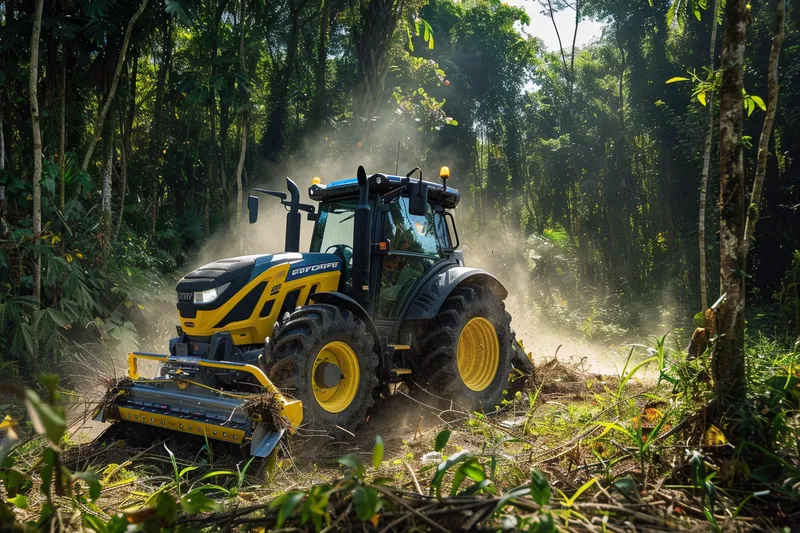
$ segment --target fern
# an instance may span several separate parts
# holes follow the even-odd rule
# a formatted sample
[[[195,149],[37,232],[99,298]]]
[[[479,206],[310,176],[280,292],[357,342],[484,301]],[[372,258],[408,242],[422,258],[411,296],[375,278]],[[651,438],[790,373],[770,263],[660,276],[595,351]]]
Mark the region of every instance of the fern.
[[[202,213],[193,209],[191,209],[184,212],[182,219],[180,222],[181,233],[181,237],[184,242],[191,244],[196,244],[202,242],[204,235],[204,222]]]

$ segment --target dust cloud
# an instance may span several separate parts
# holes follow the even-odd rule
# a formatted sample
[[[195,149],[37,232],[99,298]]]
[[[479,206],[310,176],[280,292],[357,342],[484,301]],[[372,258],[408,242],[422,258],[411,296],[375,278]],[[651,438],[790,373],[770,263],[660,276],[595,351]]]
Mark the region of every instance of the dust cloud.
[[[462,230],[462,249],[466,265],[481,268],[495,275],[510,292],[505,302],[507,311],[512,315],[512,327],[536,365],[556,357],[562,362],[576,365],[583,370],[599,374],[616,375],[622,370],[627,354],[623,346],[602,343],[589,340],[578,331],[554,327],[548,323],[543,314],[542,300],[548,289],[545,284],[552,283],[546,277],[535,275],[542,266],[535,250],[531,248],[531,238],[520,231],[503,226],[498,222],[491,224],[476,234],[468,235]]]
[[[537,362],[553,358],[557,352],[559,360],[578,364],[591,371],[615,374],[624,362],[620,363],[621,348],[587,340],[579,331],[553,327],[543,319],[541,301],[547,279],[536,275],[537,261],[526,244],[531,238],[494,222],[476,234],[471,234],[462,222],[468,198],[467,194],[455,214],[461,229],[462,248],[467,265],[482,268],[497,276],[510,291],[506,304],[512,316],[512,327]],[[301,202],[310,203],[307,192],[313,177],[320,177],[323,183],[355,176],[357,167],[362,164],[369,174],[379,172],[403,175],[416,166],[421,166],[428,181],[437,174],[436,169],[428,167],[419,147],[423,145],[417,126],[400,125],[393,119],[382,126],[378,125],[370,137],[385,141],[372,143],[370,148],[362,148],[355,138],[344,136],[335,129],[321,129],[307,139],[301,150],[287,157],[280,163],[260,162],[248,180],[247,189],[258,187],[287,192],[285,176],[289,176],[300,188]],[[277,198],[259,195],[259,219],[253,226],[247,222],[246,210],[237,217],[230,212],[223,224],[173,277],[176,281],[184,274],[216,260],[244,255],[277,253],[284,250],[285,222],[286,211]],[[166,298],[152,304],[158,311],[151,323],[155,326],[141,345],[155,351],[165,351],[169,338],[174,336],[174,325],[177,321],[173,291]],[[303,216],[300,250],[308,250],[314,225]],[[456,177],[455,187],[468,188],[468,177]],[[436,161],[446,159],[446,154],[436,153]]]

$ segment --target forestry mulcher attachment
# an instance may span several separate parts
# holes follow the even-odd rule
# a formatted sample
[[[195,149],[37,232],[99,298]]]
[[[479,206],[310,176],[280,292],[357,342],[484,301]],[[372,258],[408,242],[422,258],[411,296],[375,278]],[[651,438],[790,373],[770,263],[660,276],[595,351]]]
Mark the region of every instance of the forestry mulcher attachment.
[[[285,431],[301,428],[354,430],[377,400],[391,393],[392,385],[405,381],[413,393],[425,388],[467,409],[493,409],[511,387],[508,382],[533,371],[531,362],[515,339],[503,302],[508,292],[497,278],[482,270],[464,266],[452,211],[459,202],[459,192],[447,186],[448,167],[441,168],[442,185],[424,181],[419,167],[405,176],[377,174],[368,177],[361,166],[356,177],[324,185],[316,177],[307,193],[319,206],[301,204],[298,187],[287,177],[288,193],[254,188],[248,199],[250,224],[257,222],[259,194],[278,198],[287,210],[285,252],[219,260],[189,273],[177,283],[178,337],[170,341],[169,354],[129,353],[129,376],[114,387],[96,414],[98,420],[143,424],[249,446],[249,455],[265,457],[272,451]],[[309,252],[299,252],[301,213],[315,223]],[[157,378],[139,376],[139,361],[157,361],[160,365]]]

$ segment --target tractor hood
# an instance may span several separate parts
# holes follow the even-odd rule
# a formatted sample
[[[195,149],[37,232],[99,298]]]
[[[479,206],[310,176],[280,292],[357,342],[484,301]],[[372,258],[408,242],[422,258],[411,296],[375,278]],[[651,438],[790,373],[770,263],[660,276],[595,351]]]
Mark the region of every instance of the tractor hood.
[[[341,269],[341,260],[333,254],[317,253],[281,253],[264,255],[251,255],[219,260],[201,267],[185,275],[177,284],[178,302],[177,306],[182,316],[187,316],[196,310],[207,310],[216,309],[260,275],[271,268],[289,262],[289,270],[286,277],[286,282],[309,275]],[[218,292],[212,300],[206,296],[201,298],[199,293],[214,289]]]

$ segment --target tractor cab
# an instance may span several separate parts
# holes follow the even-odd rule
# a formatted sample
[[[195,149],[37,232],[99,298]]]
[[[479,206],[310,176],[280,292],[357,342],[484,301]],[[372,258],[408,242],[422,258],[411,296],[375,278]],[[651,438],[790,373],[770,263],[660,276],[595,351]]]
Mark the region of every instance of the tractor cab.
[[[447,210],[456,206],[460,197],[457,190],[438,184],[413,180],[409,177],[376,174],[368,179],[369,191],[368,195],[370,240],[370,267],[376,274],[370,277],[369,284],[375,288],[371,308],[375,320],[392,320],[397,318],[415,284],[438,262],[454,258],[455,228]],[[355,298],[352,276],[354,249],[356,211],[359,203],[359,185],[356,179],[345,179],[326,185],[315,183],[309,188],[309,197],[320,202],[310,248],[311,253],[325,252],[336,255],[342,263],[339,291]],[[413,197],[424,186],[426,194],[423,202]]]

